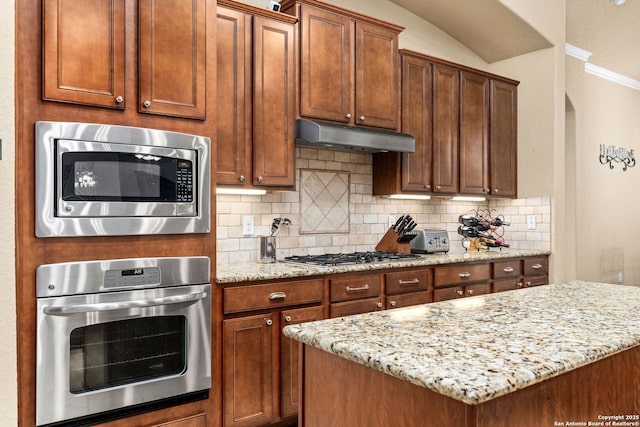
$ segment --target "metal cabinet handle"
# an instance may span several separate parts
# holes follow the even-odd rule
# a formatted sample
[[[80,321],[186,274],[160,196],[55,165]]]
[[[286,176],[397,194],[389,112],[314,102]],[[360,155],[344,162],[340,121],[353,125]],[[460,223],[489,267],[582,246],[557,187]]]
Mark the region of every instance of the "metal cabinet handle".
[[[120,103],[124,102],[124,97],[122,96],[117,96],[115,99],[116,103],[120,104]]]
[[[483,191],[483,193],[489,193],[490,191],[490,189],[489,188],[485,188],[481,191]]]
[[[208,294],[205,292],[194,293],[174,296],[163,297],[151,299],[104,303],[86,304],[67,306],[46,306],[42,309],[45,314],[62,316],[85,313],[110,311],[126,309],[150,307],[164,305],[192,302],[206,298]]]
[[[394,301],[390,301],[390,305],[392,306],[396,306],[396,302]]]
[[[354,287],[346,286],[346,290],[347,292],[358,291],[364,291],[369,289],[369,285],[367,284],[363,285],[365,286],[358,287]]]
[[[292,319],[291,316],[285,316],[285,321],[287,322],[291,322]]]
[[[464,294],[465,293],[461,290],[457,290],[456,293],[458,296],[463,296]]]
[[[151,105],[151,101],[147,100],[146,99],[143,103],[143,105],[145,108],[149,108]]]
[[[497,189],[498,188],[494,189],[494,193],[496,193],[496,194],[500,191]]]
[[[351,119],[352,115],[349,113],[348,112],[345,116],[345,118],[350,119]]]
[[[428,184],[424,186],[425,189],[429,191],[431,190],[431,186],[432,185]]]
[[[473,289],[468,289],[467,292],[469,295],[473,295],[474,291]]]
[[[532,284],[532,282],[531,281],[527,281],[526,284],[526,286],[531,286]]]
[[[276,300],[285,299],[286,297],[286,293],[284,292],[274,292],[270,294],[269,299],[272,301]]]
[[[265,322],[267,326],[271,326],[273,323],[274,322],[270,319],[266,319],[266,322]]]
[[[537,264],[532,265],[532,269],[536,269],[534,270],[541,269],[543,266],[541,264],[537,263]]]
[[[462,278],[468,278],[472,275],[468,272],[461,272],[460,274],[459,272],[459,277]]]
[[[525,285],[521,282],[517,282],[516,285],[517,288],[521,288]]]
[[[365,121],[365,116],[360,116],[359,119],[361,121]]]
[[[515,270],[511,267],[507,267],[502,270],[506,273],[511,273]]]
[[[245,182],[246,178],[244,175],[241,175],[239,178],[240,182]]]
[[[416,279],[406,281],[404,280],[400,280],[398,281],[399,285],[406,285],[419,284],[420,282],[421,281],[417,278],[414,278]]]
[[[377,302],[376,305],[377,308],[382,308],[382,302]]]
[[[442,185],[437,185],[436,188],[437,191],[440,191],[442,187],[440,186]]]

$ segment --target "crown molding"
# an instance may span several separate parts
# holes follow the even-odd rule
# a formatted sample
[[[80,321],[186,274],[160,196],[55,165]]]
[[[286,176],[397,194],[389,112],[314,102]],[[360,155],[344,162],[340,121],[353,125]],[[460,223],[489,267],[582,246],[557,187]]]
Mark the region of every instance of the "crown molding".
[[[613,82],[636,90],[640,90],[640,81],[639,81],[611,71],[607,69],[589,63],[585,63],[585,72],[589,73]]]
[[[585,62],[584,67],[585,72],[613,82],[636,90],[640,90],[640,81],[636,80],[614,72],[602,67],[589,63],[588,61],[592,53],[583,49],[577,47],[568,43],[565,43],[565,54],[574,57]]]
[[[587,62],[590,57],[592,54],[592,52],[587,51],[576,46],[572,45],[568,43],[565,43],[565,53],[570,56],[574,57],[585,62]]]

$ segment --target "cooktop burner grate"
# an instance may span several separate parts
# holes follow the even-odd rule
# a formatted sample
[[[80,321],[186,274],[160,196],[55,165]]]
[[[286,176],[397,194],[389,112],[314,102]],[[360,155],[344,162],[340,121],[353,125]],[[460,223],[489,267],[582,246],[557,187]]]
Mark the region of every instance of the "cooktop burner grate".
[[[297,255],[286,257],[284,261],[305,264],[327,266],[371,263],[378,262],[391,262],[416,259],[419,258],[419,255],[413,254],[386,252],[355,252],[346,254],[340,253],[334,254],[312,255]]]

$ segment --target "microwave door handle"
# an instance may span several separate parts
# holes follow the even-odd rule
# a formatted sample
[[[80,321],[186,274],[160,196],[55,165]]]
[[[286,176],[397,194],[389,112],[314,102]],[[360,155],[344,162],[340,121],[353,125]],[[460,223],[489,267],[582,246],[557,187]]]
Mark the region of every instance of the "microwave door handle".
[[[63,316],[84,313],[109,311],[136,308],[140,308],[183,303],[188,302],[192,302],[206,298],[207,292],[200,292],[181,295],[149,299],[102,303],[73,305],[65,306],[46,306],[42,309],[45,314],[52,315]]]

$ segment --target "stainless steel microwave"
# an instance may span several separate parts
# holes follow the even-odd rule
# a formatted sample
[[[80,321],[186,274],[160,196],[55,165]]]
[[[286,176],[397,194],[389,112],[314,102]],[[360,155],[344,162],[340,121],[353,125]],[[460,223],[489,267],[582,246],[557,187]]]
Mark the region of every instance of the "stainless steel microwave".
[[[210,139],[206,137],[154,129],[101,124],[61,122],[37,122],[35,131],[36,157],[36,237],[161,234],[206,233],[210,231]]]

